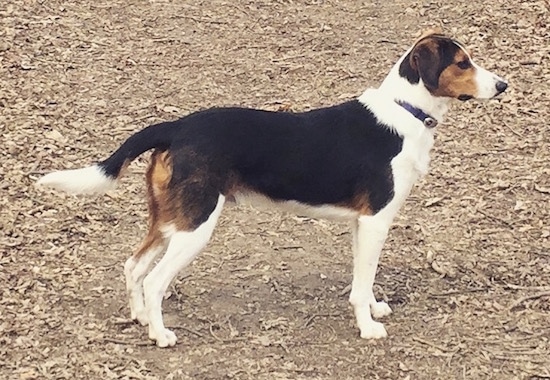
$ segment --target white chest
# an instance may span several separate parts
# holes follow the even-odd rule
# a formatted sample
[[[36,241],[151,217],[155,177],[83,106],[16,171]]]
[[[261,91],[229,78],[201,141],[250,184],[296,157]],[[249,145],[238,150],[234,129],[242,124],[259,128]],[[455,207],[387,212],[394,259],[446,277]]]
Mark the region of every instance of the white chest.
[[[433,146],[434,140],[432,130],[425,129],[417,134],[410,134],[404,137],[402,150],[391,162],[394,180],[394,189],[395,197],[405,199],[408,195],[414,183],[428,172],[430,160],[430,151]]]
[[[416,135],[409,135],[404,138],[402,150],[398,156],[402,157],[396,157],[402,165],[408,167],[420,176],[424,176],[428,171],[430,160],[430,152],[434,143],[433,131],[426,128],[420,133]]]

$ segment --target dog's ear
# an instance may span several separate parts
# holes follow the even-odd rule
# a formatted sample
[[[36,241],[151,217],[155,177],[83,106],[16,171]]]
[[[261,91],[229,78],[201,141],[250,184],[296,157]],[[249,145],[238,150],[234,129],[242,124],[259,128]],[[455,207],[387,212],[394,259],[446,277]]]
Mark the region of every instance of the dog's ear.
[[[437,27],[432,28],[421,32],[419,38],[418,36],[417,42],[418,42],[423,39],[432,35],[442,35],[443,33],[443,31],[441,27],[437,26]]]
[[[435,39],[425,38],[415,45],[410,55],[410,65],[412,69],[416,71],[423,82],[428,89],[431,90],[437,89],[439,80],[440,54],[438,54],[438,41]]]
[[[421,79],[426,87],[430,90],[435,90],[438,86],[439,68],[441,64],[440,59],[439,48],[442,32],[441,28],[435,28],[424,31],[418,39],[410,52],[400,65],[399,74],[411,83],[417,83]]]

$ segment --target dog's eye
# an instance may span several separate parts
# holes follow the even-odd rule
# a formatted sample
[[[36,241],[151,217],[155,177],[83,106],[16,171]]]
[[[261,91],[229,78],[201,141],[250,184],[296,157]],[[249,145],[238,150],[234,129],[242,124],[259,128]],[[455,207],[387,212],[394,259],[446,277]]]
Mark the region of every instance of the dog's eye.
[[[465,70],[471,67],[471,63],[469,59],[467,59],[462,61],[461,61],[455,64],[460,68],[460,69]]]

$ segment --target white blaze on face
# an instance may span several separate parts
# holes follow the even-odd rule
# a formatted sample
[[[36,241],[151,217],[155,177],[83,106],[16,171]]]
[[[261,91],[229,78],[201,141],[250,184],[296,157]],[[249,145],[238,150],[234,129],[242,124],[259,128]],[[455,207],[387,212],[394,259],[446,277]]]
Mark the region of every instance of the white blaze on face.
[[[504,79],[485,69],[472,62],[473,65],[476,70],[476,74],[475,79],[478,87],[478,91],[477,98],[482,99],[486,99],[491,98],[497,95],[502,92],[497,85],[500,83],[507,83]]]

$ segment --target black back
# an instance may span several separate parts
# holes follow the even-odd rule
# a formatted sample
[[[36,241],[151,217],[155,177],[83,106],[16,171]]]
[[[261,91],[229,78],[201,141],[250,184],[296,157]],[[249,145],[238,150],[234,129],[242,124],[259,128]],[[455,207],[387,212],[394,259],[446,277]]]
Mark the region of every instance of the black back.
[[[330,204],[334,205],[345,204],[359,194],[367,193],[372,211],[379,211],[393,197],[393,184],[390,162],[401,150],[402,138],[386,126],[378,122],[372,112],[357,101],[350,101],[343,104],[302,113],[275,112],[238,108],[217,108],[195,113],[177,121],[177,128],[172,128],[172,144],[170,148],[174,164],[174,185],[193,175],[200,177],[200,172],[206,172],[210,182],[207,186],[227,191],[231,182],[235,180],[247,189],[261,193],[275,200],[293,200],[310,205]]]

